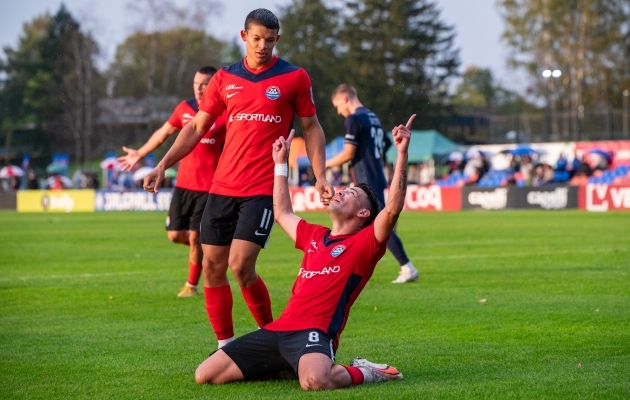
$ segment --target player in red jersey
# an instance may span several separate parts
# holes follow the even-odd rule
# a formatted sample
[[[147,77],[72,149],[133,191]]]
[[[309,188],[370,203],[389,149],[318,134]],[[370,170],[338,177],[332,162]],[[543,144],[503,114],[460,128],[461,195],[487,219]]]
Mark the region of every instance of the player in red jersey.
[[[379,212],[379,200],[374,191],[363,183],[334,195],[327,208],[332,222],[332,229],[308,223],[293,213],[287,182],[287,158],[292,134],[286,142],[282,136],[273,144],[273,158],[276,164],[273,205],[276,221],[295,242],[295,247],[303,251],[304,255],[288,304],[279,318],[263,328],[236,339],[215,352],[197,368],[195,379],[199,383],[223,383],[240,380],[253,380],[286,370],[295,371],[303,390],[333,389],[366,383],[403,378],[397,369],[385,364],[375,364],[361,358],[354,359],[349,366],[335,364],[334,355],[351,307],[371,276],[377,263],[385,253],[388,241],[404,205],[407,182],[406,176],[410,130],[415,114],[409,120],[406,126],[400,125],[391,130],[398,153],[390,194],[383,210]]]
[[[325,180],[325,140],[323,131],[317,119],[310,79],[305,71],[273,55],[273,49],[279,39],[279,23],[277,17],[267,9],[257,9],[248,14],[241,36],[246,45],[246,58],[232,65],[223,68],[212,78],[200,104],[200,111],[182,131],[172,147],[156,167],[145,179],[144,186],[146,190],[157,191],[164,175],[164,170],[186,155],[196,144],[218,116],[227,111],[227,129],[225,147],[217,168],[201,223],[201,240],[203,251],[204,290],[207,313],[220,347],[234,339],[232,315],[233,299],[227,276],[228,265],[236,279],[246,303],[260,328],[272,321],[271,304],[266,286],[256,272],[255,265],[259,252],[266,244],[274,221],[272,200],[274,163],[268,151],[278,136],[288,136],[296,114],[303,129],[307,152],[317,179],[316,186],[325,204],[332,196],[335,189]]]
[[[191,153],[181,160],[176,183],[166,222],[168,239],[173,242],[190,246],[189,257],[189,275],[186,283],[179,293],[178,297],[189,297],[197,294],[197,287],[202,269],[202,252],[199,236],[200,223],[202,215],[225,138],[226,118],[222,116],[216,120]],[[194,98],[180,102],[164,125],[154,132],[147,142],[139,150],[123,147],[127,155],[117,158],[124,170],[129,170],[145,156],[155,150],[171,135],[181,130],[198,113],[198,105],[211,78],[216,72],[215,67],[205,66],[196,71],[193,82]]]

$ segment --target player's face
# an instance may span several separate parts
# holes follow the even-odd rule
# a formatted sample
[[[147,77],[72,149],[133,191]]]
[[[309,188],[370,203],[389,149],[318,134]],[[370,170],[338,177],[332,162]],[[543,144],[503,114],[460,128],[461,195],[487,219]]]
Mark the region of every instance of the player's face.
[[[336,109],[338,114],[344,117],[349,117],[350,113],[348,105],[348,100],[347,96],[340,94],[334,97],[332,101],[333,105]]]
[[[269,29],[263,26],[255,24],[250,24],[247,30],[241,30],[241,37],[246,45],[247,60],[251,68],[259,68],[269,63],[273,57],[273,50],[280,37],[277,30],[273,29]]]
[[[337,191],[330,201],[328,208],[329,212],[335,213],[339,215],[343,215],[349,217],[353,216],[360,217],[366,217],[366,211],[369,216],[369,211],[364,205],[368,203],[367,194],[362,189],[355,187],[350,188],[346,188],[340,191]]]
[[[207,86],[212,76],[197,72],[194,77],[193,87],[195,98],[199,103]]]

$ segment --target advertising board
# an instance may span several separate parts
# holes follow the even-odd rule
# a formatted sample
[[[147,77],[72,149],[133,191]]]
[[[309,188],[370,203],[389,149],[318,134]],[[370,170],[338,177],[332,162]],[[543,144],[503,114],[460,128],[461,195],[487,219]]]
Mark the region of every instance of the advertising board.
[[[85,190],[61,190],[57,191],[43,190],[29,190],[17,192],[17,212],[24,212],[94,212],[95,194],[94,190],[83,189]]]

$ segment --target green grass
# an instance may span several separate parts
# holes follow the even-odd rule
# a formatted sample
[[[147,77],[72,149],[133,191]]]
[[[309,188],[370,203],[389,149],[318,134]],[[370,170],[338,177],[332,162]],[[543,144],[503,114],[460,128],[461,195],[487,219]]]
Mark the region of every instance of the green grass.
[[[51,399],[318,398],[630,398],[630,213],[544,212],[538,211],[484,213],[476,212],[432,214],[404,213],[397,229],[415,265],[422,271],[419,283],[393,286],[398,268],[392,256],[387,253],[353,309],[336,358],[346,363],[358,355],[397,366],[406,375],[403,381],[357,387],[334,392],[303,393],[295,381],[230,384],[216,387],[195,385],[193,378],[195,368],[216,347],[205,313],[202,296],[183,299],[174,297],[186,278],[187,247],[167,243],[162,213],[31,214],[0,212],[0,398]],[[302,255],[277,227],[257,266],[269,288],[276,316],[286,303]],[[256,328],[235,284],[234,317],[238,336]],[[326,223],[326,214],[307,214],[307,220]]]

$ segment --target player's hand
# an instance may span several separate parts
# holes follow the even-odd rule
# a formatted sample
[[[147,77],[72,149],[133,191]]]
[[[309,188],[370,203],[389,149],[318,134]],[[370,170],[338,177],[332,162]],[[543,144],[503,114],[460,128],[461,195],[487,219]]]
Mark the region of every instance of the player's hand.
[[[158,164],[151,172],[144,177],[143,185],[143,189],[148,192],[157,193],[161,184],[164,179],[164,168]]]
[[[335,190],[333,186],[325,179],[318,179],[315,185],[316,188],[320,194],[320,200],[323,205],[328,206],[331,199],[335,195]]]
[[[399,154],[400,153],[407,153],[410,140],[411,132],[410,130],[412,123],[416,116],[414,113],[409,119],[406,125],[398,125],[392,129],[392,135],[394,140],[394,144]]]
[[[288,157],[290,150],[290,146],[295,133],[295,129],[292,129],[287,139],[281,136],[273,143],[272,148],[272,153],[273,159],[275,164],[282,164],[287,162]]]
[[[119,161],[120,166],[123,171],[130,171],[133,167],[135,165],[139,162],[142,157],[139,155],[137,150],[129,148],[123,146],[122,149],[128,154],[117,158],[118,163]]]

